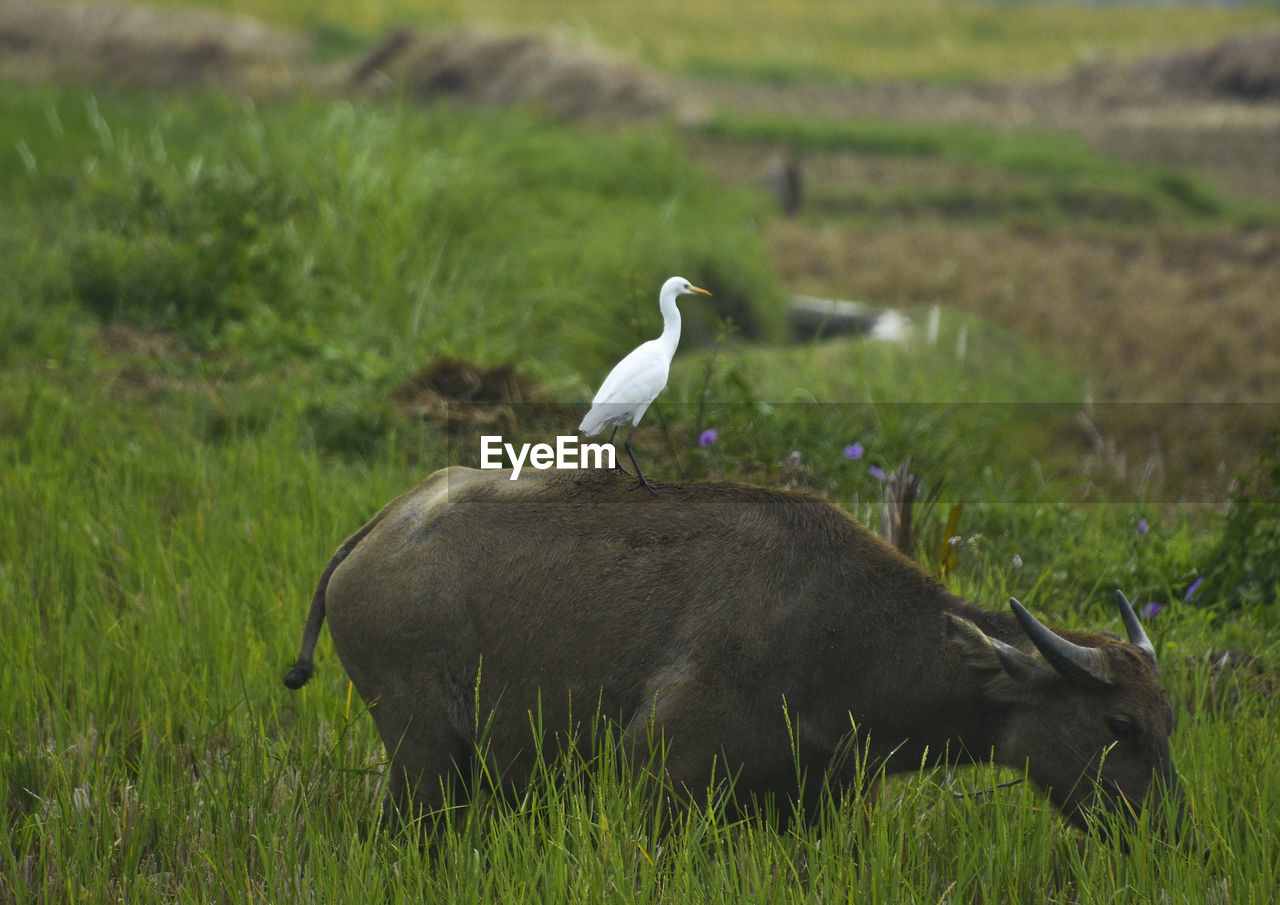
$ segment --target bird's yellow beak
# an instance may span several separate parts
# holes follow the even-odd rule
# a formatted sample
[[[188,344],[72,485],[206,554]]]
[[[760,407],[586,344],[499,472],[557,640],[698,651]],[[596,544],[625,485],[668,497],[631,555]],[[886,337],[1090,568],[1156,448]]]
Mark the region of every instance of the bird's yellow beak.
[[[704,289],[694,286],[690,285],[689,288],[691,292],[710,297],[713,294]]]

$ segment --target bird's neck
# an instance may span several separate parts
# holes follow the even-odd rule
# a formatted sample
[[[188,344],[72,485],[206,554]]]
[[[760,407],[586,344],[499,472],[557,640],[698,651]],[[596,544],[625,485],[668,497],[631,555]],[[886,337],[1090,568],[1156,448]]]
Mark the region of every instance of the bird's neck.
[[[659,340],[670,356],[674,355],[680,339],[681,331],[681,316],[674,298],[663,297],[660,301],[660,308],[663,316],[664,328]]]

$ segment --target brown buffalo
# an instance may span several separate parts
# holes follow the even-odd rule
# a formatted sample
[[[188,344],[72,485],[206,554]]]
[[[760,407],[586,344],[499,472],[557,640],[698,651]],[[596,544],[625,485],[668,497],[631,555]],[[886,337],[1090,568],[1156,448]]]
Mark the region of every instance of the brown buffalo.
[[[1169,749],[1172,716],[1150,644],[1123,594],[1117,596],[1128,643],[1106,634],[1049,630],[1013,600],[1013,617],[969,605],[841,510],[811,495],[730,483],[697,483],[664,497],[627,493],[628,480],[608,473],[537,472],[512,483],[507,473],[454,468],[438,472],[387,506],[340,547],[319,578],[299,656],[285,682],[297,689],[311,676],[314,647],[326,614],[338,655],[371,712],[391,758],[390,803],[436,808],[445,785],[468,775],[478,727],[488,724],[487,751],[506,781],[519,785],[534,763],[530,713],[539,709],[547,745],[596,712],[616,721],[624,737],[638,741],[656,729],[669,747],[665,769],[675,788],[704,789],[714,767],[735,773],[738,799],[797,794],[797,763],[810,774],[824,770],[837,791],[867,775],[836,754],[853,748],[867,757],[861,770],[910,771],[925,765],[993,761],[1027,773],[1073,823],[1084,826],[1092,813],[1132,815],[1146,802],[1177,794],[1177,779]]]

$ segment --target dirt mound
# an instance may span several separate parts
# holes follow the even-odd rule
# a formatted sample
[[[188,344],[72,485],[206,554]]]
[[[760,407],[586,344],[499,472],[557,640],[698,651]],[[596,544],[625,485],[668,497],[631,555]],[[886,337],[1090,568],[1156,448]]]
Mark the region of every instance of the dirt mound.
[[[236,91],[259,92],[289,85],[297,63],[310,45],[301,35],[264,26],[254,20],[191,7],[165,9],[139,5],[0,3],[0,74],[12,79],[31,82],[58,79],[88,80],[128,88],[164,89],[216,86]]]
[[[1244,101],[1280,100],[1280,32],[1262,32],[1228,38],[1208,47],[1160,55],[1132,62],[1105,61],[1082,69],[1073,78],[1075,86],[1115,97],[1158,94],[1168,92],[1195,98],[1216,97]]]
[[[440,355],[428,362],[394,394],[394,401],[404,414],[419,417],[452,433],[480,430],[513,431],[517,420],[513,405],[528,402],[536,395],[534,384],[509,364],[488,368],[448,355]]]
[[[423,35],[397,31],[351,68],[348,83],[354,88],[373,92],[406,90],[425,103],[446,97],[468,103],[533,107],[561,118],[632,119],[663,115],[672,109],[672,96],[655,75],[596,50],[570,46],[546,36],[531,34],[498,34],[467,28],[439,34]]]
[[[420,419],[441,428],[454,439],[497,433],[518,442],[521,437],[540,438],[574,430],[585,409],[580,404],[550,401],[546,389],[508,363],[487,367],[451,355],[441,354],[426,362],[414,376],[395,391],[392,398],[398,410],[406,417]]]

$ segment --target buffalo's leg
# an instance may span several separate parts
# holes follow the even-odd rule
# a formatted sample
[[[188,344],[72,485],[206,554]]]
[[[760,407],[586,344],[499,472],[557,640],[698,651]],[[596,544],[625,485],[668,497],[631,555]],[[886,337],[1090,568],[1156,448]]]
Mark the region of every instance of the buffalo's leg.
[[[370,709],[389,756],[388,794],[383,809],[384,824],[394,825],[421,819],[441,819],[446,806],[465,804],[472,746],[453,731],[443,707],[430,706],[430,695],[407,697],[385,696]]]

